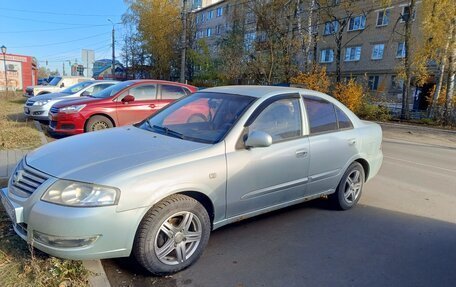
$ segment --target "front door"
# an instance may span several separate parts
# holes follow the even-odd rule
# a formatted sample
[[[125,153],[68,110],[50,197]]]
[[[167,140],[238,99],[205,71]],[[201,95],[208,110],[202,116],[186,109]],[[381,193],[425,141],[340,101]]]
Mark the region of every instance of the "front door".
[[[309,158],[309,138],[303,136],[303,125],[301,108],[302,104],[298,94],[280,96],[259,107],[261,112],[253,113],[258,115],[246,129],[246,133],[254,131],[263,131],[272,136],[273,142],[270,147],[248,149],[241,147],[232,152],[227,153],[227,218],[228,218],[291,201],[305,196]]]
[[[127,125],[136,123],[141,121],[148,117],[154,113],[159,109],[156,105],[157,97],[157,86],[154,84],[144,84],[142,85],[138,85],[131,88],[126,92],[123,92],[122,95],[117,98],[117,116],[119,125]],[[121,100],[128,95],[134,96],[134,101],[125,102]]]

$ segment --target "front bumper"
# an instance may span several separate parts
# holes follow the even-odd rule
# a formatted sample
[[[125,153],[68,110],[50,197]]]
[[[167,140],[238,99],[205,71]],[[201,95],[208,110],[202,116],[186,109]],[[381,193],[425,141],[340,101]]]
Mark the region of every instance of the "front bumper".
[[[62,113],[57,113],[57,114],[49,112],[49,118],[48,116],[49,124],[49,128],[54,132],[60,134],[72,135],[84,133],[84,126],[86,119],[79,113],[68,114]]]
[[[29,117],[36,120],[47,121],[49,120],[49,111],[50,107],[45,106],[47,105],[41,106],[29,106],[25,105],[24,108],[24,114]]]
[[[15,232],[30,244],[42,251],[56,257],[78,260],[98,259],[120,257],[125,257],[130,255],[136,230],[143,215],[146,211],[142,208],[121,212],[116,211],[117,206],[83,208],[62,206],[45,202],[40,200],[43,193],[55,180],[50,179],[40,187],[27,199],[20,198],[9,192],[7,188],[2,189],[0,193],[1,202],[12,219]],[[53,246],[39,241],[38,234],[45,234],[65,238],[84,238],[96,236],[97,240],[88,245],[78,247],[64,248]]]

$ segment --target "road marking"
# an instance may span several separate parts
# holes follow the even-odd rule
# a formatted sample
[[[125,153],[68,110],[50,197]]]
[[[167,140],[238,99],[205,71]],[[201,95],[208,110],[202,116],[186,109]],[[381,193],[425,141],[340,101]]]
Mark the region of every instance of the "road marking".
[[[400,161],[408,163],[412,163],[413,164],[427,167],[431,168],[438,169],[451,172],[456,172],[456,169],[449,169],[432,165],[425,164],[416,162],[403,159],[393,157],[385,156],[383,157],[386,158],[394,160],[399,161]]]

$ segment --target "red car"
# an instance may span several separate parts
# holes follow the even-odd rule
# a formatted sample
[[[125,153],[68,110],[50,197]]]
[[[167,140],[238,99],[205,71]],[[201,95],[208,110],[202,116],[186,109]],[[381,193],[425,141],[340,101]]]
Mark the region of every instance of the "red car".
[[[91,96],[77,99],[59,102],[52,106],[49,114],[50,122],[49,126],[52,131],[59,134],[76,134],[136,123],[143,120],[170,103],[182,97],[194,92],[198,89],[193,86],[173,82],[154,80],[133,80],[117,84]]]

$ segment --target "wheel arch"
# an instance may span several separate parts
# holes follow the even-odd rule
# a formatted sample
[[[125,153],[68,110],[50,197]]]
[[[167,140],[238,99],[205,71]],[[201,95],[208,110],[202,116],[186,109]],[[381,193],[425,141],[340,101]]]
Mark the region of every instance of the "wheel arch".
[[[113,125],[113,127],[115,127],[117,126],[115,121],[112,117],[107,114],[103,113],[96,113],[91,115],[85,120],[84,125],[84,132],[87,128],[87,125],[90,119],[94,117],[95,116],[101,116],[105,117],[109,119]]]
[[[369,177],[370,167],[368,161],[362,158],[359,158],[354,161],[357,162],[361,164],[363,168],[365,175],[365,180],[366,182]]]
[[[208,213],[211,223],[211,228],[212,230],[215,213],[213,203],[209,197],[203,193],[195,191],[182,191],[184,192],[179,192],[175,194],[181,194],[192,198],[199,202],[205,208]]]

